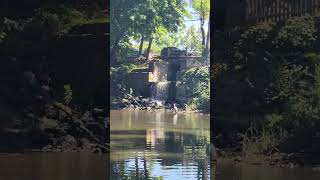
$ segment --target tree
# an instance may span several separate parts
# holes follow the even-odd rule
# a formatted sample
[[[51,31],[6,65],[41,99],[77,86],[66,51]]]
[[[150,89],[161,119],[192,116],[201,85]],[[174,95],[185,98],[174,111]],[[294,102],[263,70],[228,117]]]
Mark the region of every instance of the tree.
[[[155,34],[160,27],[164,28],[170,32],[176,31],[181,24],[185,15],[187,15],[186,4],[184,0],[169,1],[147,0],[121,0],[123,1],[112,0],[111,3],[111,52],[112,59],[118,57],[116,52],[120,49],[119,45],[121,41],[125,42],[129,42],[129,38],[137,35],[141,36],[140,47],[140,51],[142,51],[143,43],[144,39],[148,39],[149,41],[147,52],[147,57],[150,52]]]
[[[210,14],[208,20],[208,24],[207,39],[204,53],[204,60],[209,60],[210,52]]]
[[[129,41],[127,37],[132,35],[133,28],[135,24],[135,20],[132,15],[136,14],[137,12],[138,7],[139,3],[139,0],[111,0],[110,5],[110,25],[111,34],[110,39],[111,53],[110,51],[111,59],[111,63],[115,64],[118,60],[117,58],[121,44],[121,41]]]
[[[149,42],[146,54],[146,59],[150,58],[149,57],[150,52],[155,33],[156,33],[158,28],[162,27],[166,29],[170,32],[176,32],[181,24],[183,20],[183,15],[187,15],[187,11],[185,9],[186,4],[182,0],[178,1],[167,1],[161,2],[157,0],[151,0],[146,4],[144,13],[146,17],[146,20],[144,24],[144,29],[143,33],[147,33],[146,34],[149,40]]]
[[[178,39],[180,40],[178,45],[188,51],[193,52],[202,52],[201,35],[200,37],[200,33],[199,35],[200,29],[193,25],[189,28],[184,30],[181,34],[182,37]]]
[[[200,25],[202,38],[203,54],[205,53],[207,48],[205,48],[206,46],[206,40],[204,26],[205,21],[209,19],[210,13],[210,0],[192,0],[192,6],[195,11],[196,15],[199,17],[200,21]],[[207,47],[210,47],[208,46],[210,42],[207,39]],[[209,22],[208,25],[209,26],[210,26]],[[209,35],[209,30],[208,33]]]

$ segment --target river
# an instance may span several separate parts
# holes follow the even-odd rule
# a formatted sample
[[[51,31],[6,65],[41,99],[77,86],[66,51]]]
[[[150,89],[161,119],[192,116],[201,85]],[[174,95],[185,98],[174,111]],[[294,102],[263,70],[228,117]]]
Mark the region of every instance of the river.
[[[210,172],[209,157],[207,151],[207,147],[210,137],[210,130],[209,116],[197,114],[174,114],[170,112],[123,111],[111,111],[111,154],[109,162],[109,154],[102,155],[87,153],[0,153],[0,180],[102,180],[123,180],[130,179],[135,180],[154,179],[177,180],[187,179],[206,180],[212,179],[217,180],[282,180],[286,179],[295,180],[307,179],[308,180],[316,180],[320,179],[320,168],[307,167],[289,168],[283,168],[272,166],[262,165],[236,164],[229,160],[220,161],[216,170]],[[209,175],[214,172],[216,175]]]
[[[162,111],[158,112],[134,111],[111,111],[111,175],[111,180],[124,179],[133,179],[138,180],[147,179],[190,180],[197,179],[210,180],[210,163],[207,148],[210,141],[210,127],[209,116],[196,114],[175,114],[171,112]]]
[[[266,165],[237,164],[234,163],[230,160],[221,160],[218,165],[216,172],[216,176],[215,180],[320,180],[320,169],[311,166],[291,168],[289,167],[281,167]]]
[[[108,170],[108,163],[109,155],[105,154],[104,155],[100,155],[89,153],[33,153],[7,154],[2,153],[0,156],[0,180],[92,180],[107,180],[109,175]]]

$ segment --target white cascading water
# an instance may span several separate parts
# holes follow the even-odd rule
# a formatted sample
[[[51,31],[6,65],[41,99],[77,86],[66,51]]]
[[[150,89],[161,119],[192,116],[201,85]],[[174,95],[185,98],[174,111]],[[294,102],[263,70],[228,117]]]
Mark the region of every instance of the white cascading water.
[[[152,99],[156,100],[157,101],[161,101],[163,102],[167,100],[169,91],[170,82],[157,82],[152,85],[151,95]]]

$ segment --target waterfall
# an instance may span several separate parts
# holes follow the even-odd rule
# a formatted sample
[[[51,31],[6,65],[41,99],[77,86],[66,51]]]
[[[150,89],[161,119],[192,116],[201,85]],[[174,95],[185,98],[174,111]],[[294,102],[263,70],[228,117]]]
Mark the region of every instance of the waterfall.
[[[151,62],[151,67],[153,75],[153,81],[156,82],[162,82],[167,81],[168,67],[168,63],[164,62],[153,62],[152,64]]]
[[[156,82],[152,84],[151,89],[151,98],[153,98],[155,100],[162,101],[162,102],[167,100],[168,99],[168,95],[169,91],[170,82],[166,81],[168,82]]]
[[[150,93],[151,95],[150,97],[157,102],[162,103],[166,101],[171,102],[175,100],[176,94],[176,76],[177,72],[179,69],[179,65],[176,64],[170,61],[154,60],[149,63],[149,71],[153,75],[149,79],[149,83],[151,83]]]

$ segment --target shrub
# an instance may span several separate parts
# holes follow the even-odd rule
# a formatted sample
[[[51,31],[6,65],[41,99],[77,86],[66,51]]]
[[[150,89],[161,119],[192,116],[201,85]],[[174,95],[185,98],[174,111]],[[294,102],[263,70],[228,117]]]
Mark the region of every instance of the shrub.
[[[257,155],[266,155],[271,153],[275,150],[278,151],[277,147],[279,143],[279,140],[273,132],[268,131],[264,129],[260,130],[260,131],[252,126],[243,134],[241,134],[242,138],[242,152],[244,157],[253,157]]]
[[[187,104],[189,108],[195,110],[195,109],[202,110],[209,110],[210,94],[210,80],[209,67],[205,66],[206,67],[198,67],[192,68],[183,73],[182,78],[182,82],[184,86],[186,89],[186,96],[184,100]]]
[[[71,85],[67,84],[68,85],[64,85],[64,100],[66,104],[70,104],[72,100],[72,90]]]
[[[43,39],[45,39],[51,37],[60,36],[58,35],[66,34],[73,26],[81,24],[84,22],[88,21],[88,18],[82,13],[81,12],[71,8],[68,8],[64,6],[58,6],[60,7],[50,8],[41,8],[36,10],[35,13],[34,17],[31,18],[26,25],[27,32],[29,33],[41,35],[39,36]]]
[[[0,32],[0,44],[3,40],[4,38],[5,40],[6,34],[7,33],[0,31]]]
[[[304,49],[308,48],[312,46],[316,40],[317,36],[316,35],[317,30],[316,29],[315,22],[312,16],[305,16],[303,17],[297,17],[290,19],[288,19],[285,23],[285,25],[281,27],[279,31],[277,36],[274,41],[274,44],[280,47],[287,49],[299,49],[300,51]]]
[[[259,23],[245,29],[236,39],[232,39],[235,43],[232,49],[233,61],[228,66],[221,76],[228,77],[228,86],[223,86],[224,90],[230,94],[238,92],[237,96],[242,98],[238,103],[234,100],[228,104],[233,104],[234,114],[239,119],[254,113],[262,117],[262,127],[243,134],[243,151],[254,154],[259,154],[268,152],[275,147],[292,137],[307,138],[311,138],[310,133],[316,131],[320,126],[320,68],[319,63],[320,58],[319,53],[320,49],[318,44],[320,40],[317,34],[319,31],[316,26],[314,17],[308,16],[289,19],[285,22],[276,24],[272,23]],[[219,112],[228,111],[228,107],[222,106],[225,104],[215,104],[215,109],[219,108]],[[226,62],[230,59],[225,58],[222,63]],[[228,51],[225,52],[227,58],[229,56]]]
[[[130,72],[135,69],[139,68],[137,65],[132,63],[127,62],[122,64],[121,64],[117,67],[111,67],[110,74],[110,79],[111,93],[111,97],[114,98],[121,98],[128,94],[130,94],[134,93],[129,91],[133,91],[128,88],[128,86],[127,77]]]

